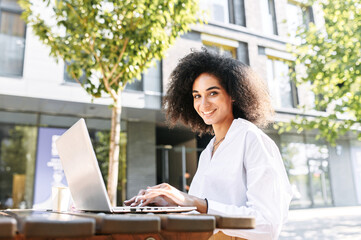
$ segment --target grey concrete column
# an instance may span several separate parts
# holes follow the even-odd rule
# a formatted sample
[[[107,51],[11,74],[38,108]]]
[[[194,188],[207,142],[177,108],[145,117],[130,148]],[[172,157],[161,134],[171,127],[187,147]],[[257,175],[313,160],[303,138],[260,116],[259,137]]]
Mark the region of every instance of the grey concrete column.
[[[357,198],[355,192],[355,188],[353,180],[352,166],[350,152],[350,146],[349,141],[343,141],[339,140],[337,143],[338,149],[337,151],[335,147],[331,147],[329,152],[330,156],[329,162],[330,168],[330,178],[334,203],[335,206],[342,206],[357,205]]]
[[[131,197],[137,194],[140,189],[144,189],[148,186],[152,186],[156,184],[156,128],[154,123],[136,122],[129,122],[127,128],[128,132],[127,136],[128,140],[127,145],[127,198]]]

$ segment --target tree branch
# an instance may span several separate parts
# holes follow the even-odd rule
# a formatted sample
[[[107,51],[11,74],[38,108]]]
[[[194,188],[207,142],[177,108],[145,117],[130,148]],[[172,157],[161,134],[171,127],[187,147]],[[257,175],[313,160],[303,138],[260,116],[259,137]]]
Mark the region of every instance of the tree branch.
[[[111,85],[117,82],[118,80],[124,72],[123,70],[121,73],[120,73],[112,80],[110,85]],[[144,59],[143,64],[139,65],[140,70],[143,66],[144,66],[147,61],[149,57],[150,51],[148,51],[145,58],[144,57],[145,61]]]
[[[109,80],[106,75],[106,71],[109,72],[109,68],[108,70],[107,66],[105,70],[103,65],[101,61],[94,50],[94,44],[93,40],[90,45],[91,50],[96,60],[99,64],[103,77],[103,82],[105,87],[115,102],[118,98],[118,96],[116,92],[111,88],[109,84]]]
[[[76,78],[74,73],[72,71],[71,74],[74,80],[81,85],[80,81]]]
[[[73,7],[73,6],[68,3],[67,4],[67,5],[74,13],[78,18],[84,27],[86,27],[86,23],[85,23],[83,18],[81,18],[77,12]]]
[[[117,92],[113,89],[111,88],[109,84],[109,80],[108,79],[104,77],[103,80],[104,85],[107,90],[110,94],[114,101],[114,102],[118,100],[118,96],[119,96]]]
[[[114,78],[112,80],[110,84],[110,86],[116,83],[121,76],[124,72],[124,70],[122,71]]]
[[[128,36],[127,38],[125,38],[123,46],[121,51],[119,55],[116,63],[113,67],[109,75],[110,78],[114,73],[116,70],[116,69],[122,58],[126,49],[126,47],[129,41],[129,40]],[[112,81],[110,85],[114,84],[113,83],[113,81]]]

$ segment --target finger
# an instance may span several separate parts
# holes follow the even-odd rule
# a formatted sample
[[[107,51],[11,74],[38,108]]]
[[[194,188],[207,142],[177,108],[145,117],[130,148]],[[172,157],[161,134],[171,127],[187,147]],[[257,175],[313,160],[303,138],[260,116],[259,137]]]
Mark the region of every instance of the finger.
[[[143,201],[145,200],[140,200],[139,203],[138,207],[139,205],[139,207],[143,206]]]
[[[136,202],[134,201],[130,206],[132,207],[141,206],[144,201],[145,200],[139,200]]]
[[[128,200],[125,200],[123,203],[128,206],[128,205],[132,204],[135,200],[136,197],[135,196],[130,199]]]
[[[152,199],[154,195],[154,194],[149,195],[146,191],[142,192],[145,194],[141,195],[135,196],[135,198],[133,202],[132,202],[130,206],[144,206],[144,202],[149,198]]]
[[[151,187],[147,187],[147,189],[154,189],[169,188],[170,186],[170,185],[166,183],[162,183]]]
[[[177,205],[173,200],[166,196],[169,193],[165,190],[157,189],[150,189],[146,195],[144,195],[145,203],[144,201],[143,205],[155,204],[154,205],[160,206]]]
[[[157,191],[152,191],[148,192],[148,190],[144,195],[140,196],[137,196],[137,198],[135,202],[134,200],[133,206],[140,206],[140,203],[143,206],[147,205],[153,202],[155,198],[159,197],[162,193],[158,193]]]
[[[175,191],[161,188],[159,189],[150,189],[148,190],[149,194],[160,196],[162,196],[170,203],[174,203],[177,205],[184,205],[185,203],[185,196],[184,196],[177,190]]]
[[[158,205],[157,202],[156,200],[155,202],[155,198],[150,198],[146,199],[143,203],[142,206],[148,206],[150,204]]]
[[[138,193],[137,195],[140,196],[138,195],[143,195],[144,194],[146,190],[145,189],[141,189]]]
[[[176,205],[175,201],[168,197],[166,198],[170,200],[168,201],[164,199],[163,199],[163,195],[170,195],[169,191],[164,189],[147,189],[144,193],[143,195],[139,195],[135,197],[135,199],[131,204],[132,208],[134,206],[145,206],[151,203],[155,203],[157,205]],[[161,202],[156,201],[156,197],[157,199],[159,196],[162,200]]]
[[[136,203],[140,202],[138,201],[142,199],[143,201],[143,196],[145,195],[138,195],[137,197],[136,195],[135,202]]]

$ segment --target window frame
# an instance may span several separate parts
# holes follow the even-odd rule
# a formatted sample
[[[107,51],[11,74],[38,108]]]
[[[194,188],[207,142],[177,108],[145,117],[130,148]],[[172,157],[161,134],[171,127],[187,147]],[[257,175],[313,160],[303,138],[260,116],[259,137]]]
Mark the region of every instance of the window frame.
[[[260,8],[260,12],[262,23],[262,32],[267,35],[279,35],[278,30],[277,15],[275,3],[275,0],[259,0]]]
[[[288,76],[288,82],[290,86],[291,107],[284,106],[283,107],[281,103],[277,105],[277,100],[276,102],[275,109],[295,109],[298,107],[299,103],[298,89],[295,83],[291,78],[292,77]],[[271,80],[272,82],[276,78],[275,71],[275,61],[279,61],[284,63],[288,65],[289,70],[294,71],[296,70],[292,68],[291,68],[290,64],[287,64],[291,61],[290,60],[284,59],[278,57],[267,55],[267,61],[272,61],[272,79],[273,80],[269,79],[268,75],[269,73],[267,72],[267,84],[271,95],[270,82]],[[275,97],[279,98],[282,96],[277,96]],[[273,99],[272,101],[274,103],[275,103]],[[268,72],[268,66],[267,68]]]
[[[22,58],[22,67],[20,72],[18,73],[20,74],[8,74],[0,72],[0,76],[3,77],[18,78],[22,78],[24,73],[25,60],[26,40],[27,24],[20,18],[23,22],[24,24],[24,32],[23,37],[24,41],[24,45],[21,58]],[[17,6],[16,7],[3,5],[1,1],[1,0],[0,1],[0,34],[1,32],[1,26],[2,14],[5,12],[12,14],[20,15],[18,16],[21,17],[21,15],[23,11],[20,6],[16,3]],[[12,35],[10,36],[14,36],[16,35]]]
[[[290,26],[288,22],[289,21],[288,14],[287,17],[287,33],[289,37],[294,37],[296,33],[297,32],[292,32],[303,25],[304,26],[308,29],[308,27],[309,23],[314,22],[314,17],[313,10],[312,6],[308,6],[297,1],[293,0],[288,0],[286,4],[288,9],[290,5],[293,5],[294,7],[298,7],[302,14],[302,24],[298,24],[295,29],[290,28]]]
[[[237,59],[237,48],[231,46],[225,45],[223,45],[219,43],[212,42],[206,41],[202,41],[203,46],[208,49],[211,49],[207,47],[215,47],[219,49],[219,54],[222,55],[227,51],[229,51],[231,54],[233,58]]]
[[[162,81],[163,75],[162,77],[162,72],[163,60],[155,60],[155,59],[152,61],[156,61],[155,66],[152,65],[147,69],[141,73],[141,79],[135,79],[131,82],[133,83],[128,82],[125,87],[124,90],[128,92],[143,92],[152,93],[152,95],[161,95],[163,90]],[[147,84],[145,83],[149,81],[150,80],[146,80],[146,77],[150,70],[151,69],[158,71],[159,75],[159,90],[151,90],[147,89]],[[138,87],[132,88],[137,85],[141,87],[137,88]]]
[[[244,0],[239,0],[240,2],[240,8],[242,9],[236,9],[238,10],[240,15],[241,21],[240,23],[237,23],[236,12],[235,5],[235,1],[237,0],[228,0],[228,5],[229,19],[229,23],[232,24],[245,27],[247,26],[246,15],[245,4]]]

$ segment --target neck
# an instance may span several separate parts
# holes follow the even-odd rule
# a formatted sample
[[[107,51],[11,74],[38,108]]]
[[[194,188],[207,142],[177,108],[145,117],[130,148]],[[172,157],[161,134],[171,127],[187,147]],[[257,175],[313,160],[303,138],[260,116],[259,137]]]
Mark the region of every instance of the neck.
[[[224,122],[222,124],[212,125],[212,127],[216,137],[216,141],[218,141],[224,137],[225,137],[234,119],[233,118],[229,118],[231,119],[228,119]]]

